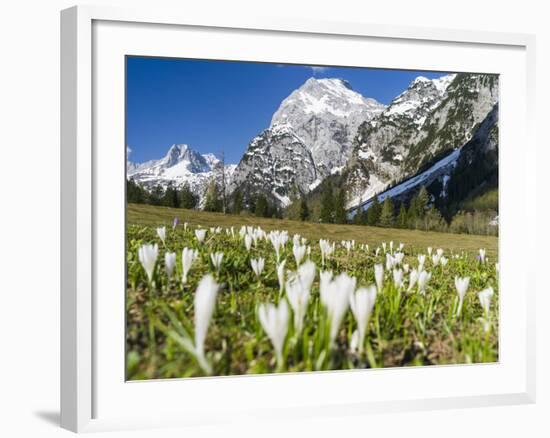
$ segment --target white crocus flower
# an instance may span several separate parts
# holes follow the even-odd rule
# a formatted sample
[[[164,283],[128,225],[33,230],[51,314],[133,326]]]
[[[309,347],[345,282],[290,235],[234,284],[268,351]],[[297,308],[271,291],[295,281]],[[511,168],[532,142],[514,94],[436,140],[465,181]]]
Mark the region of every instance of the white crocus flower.
[[[417,256],[418,262],[418,268],[417,268],[419,272],[422,271],[425,263],[426,257],[426,255],[422,254],[421,254]]]
[[[353,247],[354,243],[353,242],[348,240],[349,241],[344,241],[342,242],[342,246],[347,250],[348,254],[350,254],[349,253]]]
[[[255,274],[258,278],[259,279],[264,269],[265,261],[265,259],[261,257],[257,258],[259,259],[252,259],[251,262],[251,266]]]
[[[304,245],[294,244],[293,247],[293,254],[295,258],[297,267],[301,265],[300,264],[306,253],[306,246]]]
[[[341,322],[348,308],[350,295],[355,291],[356,279],[345,273],[342,273],[329,283],[325,292],[325,303],[329,317],[330,323],[330,343],[332,345],[338,333]]]
[[[358,352],[361,354],[363,350],[364,339],[367,331],[368,322],[375,303],[377,292],[376,286],[372,285],[366,288],[360,288],[354,293],[350,294],[350,306],[358,327],[357,329],[358,335]]]
[[[386,253],[386,242],[382,242],[382,248],[384,253]]]
[[[252,237],[248,234],[247,233],[244,237],[244,240],[245,246],[248,252],[250,251],[252,244]]]
[[[190,248],[185,247],[182,251],[182,283],[185,284],[187,283],[187,276],[190,269],[193,263],[198,257],[198,252]]]
[[[494,291],[492,287],[490,287],[478,292],[479,301],[484,311],[485,317],[487,319],[489,319],[490,314],[490,310],[491,300],[494,293]]]
[[[151,283],[153,275],[155,266],[158,256],[158,244],[144,244],[139,248],[138,253],[138,258],[146,273],[149,281]]]
[[[446,257],[442,256],[439,262],[442,267],[445,267],[448,263],[449,260]]]
[[[486,250],[484,249],[479,249],[479,255],[481,263],[483,263],[485,262],[486,254]]]
[[[409,264],[403,264],[403,269],[404,273],[408,273],[410,268]]]
[[[303,320],[307,310],[307,306],[310,295],[310,289],[300,276],[298,275],[286,282],[286,293],[290,304],[294,313],[294,327],[297,334],[301,333],[303,325]]]
[[[171,278],[175,267],[176,261],[176,253],[170,252],[166,252],[165,255],[165,267],[168,278]]]
[[[198,361],[202,368],[210,375],[212,371],[205,357],[204,350],[204,345],[209,325],[214,309],[219,286],[210,274],[206,274],[200,281],[195,294],[194,304],[195,318],[195,349]]]
[[[441,248],[439,248],[436,250],[436,254],[441,258],[443,255],[444,254],[444,250]]]
[[[205,229],[196,229],[195,231],[195,235],[199,243],[203,243],[204,242],[207,230]]]
[[[316,275],[316,264],[311,261],[307,261],[298,268],[297,273],[301,280],[304,284],[306,288],[311,289],[314,280]]]
[[[421,295],[425,294],[426,287],[431,278],[432,274],[425,271],[421,271],[418,275],[418,281],[417,279],[418,287],[418,291]]]
[[[459,300],[458,309],[457,307],[456,316],[460,316],[464,298],[466,292],[469,286],[470,278],[468,277],[460,278],[462,277],[455,276],[455,286],[458,294]]]
[[[479,300],[484,312],[484,332],[488,332],[490,328],[490,310],[491,300],[493,296],[494,292],[493,288],[489,287],[479,292],[478,293]]]
[[[409,285],[407,290],[410,291],[411,291],[416,284],[418,280],[419,273],[417,269],[412,269],[409,275]]]
[[[328,240],[320,239],[319,244],[321,252],[322,260],[322,264],[324,267],[325,263],[325,262],[334,251],[334,246],[330,244]]]
[[[261,324],[271,341],[275,350],[278,367],[281,368],[283,364],[283,358],[282,353],[285,339],[287,334],[288,328],[289,313],[287,304],[285,300],[281,300],[278,306],[271,304],[260,304],[258,311],[258,316]]]
[[[404,248],[404,243],[399,243],[398,251],[399,251],[401,252]]]
[[[286,262],[286,260],[283,260],[282,262],[277,265],[277,275],[279,286],[279,293],[282,294],[284,287],[285,278],[284,274],[284,270]]]
[[[161,241],[162,241],[163,245],[165,245],[166,233],[166,227],[162,226],[164,227],[160,227],[156,228],[156,232]]]
[[[393,259],[394,261],[394,265],[398,265],[402,263],[404,258],[404,256],[405,254],[401,252],[396,252],[394,255]]]
[[[380,252],[380,247],[377,247],[375,251],[375,255],[377,258]]]
[[[400,269],[394,269],[393,272],[393,279],[395,288],[399,289],[400,288],[403,286],[403,271]]]
[[[432,254],[432,250],[433,251],[432,247],[428,247],[427,250],[429,256],[433,255]]]
[[[239,236],[242,238],[244,238],[245,234],[247,234],[247,230],[245,226],[243,224],[239,230]]]
[[[330,283],[333,277],[333,275],[332,271],[321,271],[320,274],[320,298],[322,303],[326,306],[326,299],[328,292],[327,292],[330,285]]]
[[[279,262],[280,258],[280,251],[282,247],[286,241],[283,236],[284,236],[284,234],[278,231],[272,231],[268,236],[274,248],[276,255],[277,263]]]
[[[440,256],[436,254],[433,254],[432,257],[432,262],[434,267],[438,265],[440,260]]]
[[[378,289],[378,292],[380,293],[382,292],[384,276],[384,269],[382,265],[380,264],[375,264],[374,267],[374,272],[376,285]]]
[[[389,244],[390,248],[390,253],[393,253],[393,249],[394,243],[393,241],[390,241],[390,246]]]
[[[187,223],[189,222],[184,222],[184,232],[186,232],[189,224]]]
[[[215,253],[211,253],[210,256],[212,263],[215,269],[219,272],[220,271],[223,258],[223,252],[217,252]]]
[[[395,263],[395,262],[391,254],[387,253],[386,254],[386,270],[389,271],[391,270]]]

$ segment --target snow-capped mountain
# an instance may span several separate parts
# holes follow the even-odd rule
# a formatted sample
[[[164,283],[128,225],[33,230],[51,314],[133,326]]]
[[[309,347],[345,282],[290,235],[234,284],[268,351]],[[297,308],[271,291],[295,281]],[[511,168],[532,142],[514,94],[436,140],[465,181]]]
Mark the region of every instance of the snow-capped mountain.
[[[419,128],[425,123],[427,115],[439,104],[446,93],[447,88],[457,75],[452,74],[435,79],[430,80],[422,76],[417,77],[409,86],[405,91],[395,98],[383,113],[382,118],[399,123],[405,120]]]
[[[468,192],[493,178],[498,179],[498,102],[475,129],[471,139],[464,144],[419,173],[377,194],[377,198],[381,202],[390,197],[395,200],[403,200],[418,190],[422,186],[428,186],[435,181],[439,181],[442,190],[436,196],[446,197],[455,195],[456,191]],[[360,209],[367,209],[373,203],[373,198],[371,198],[359,206]],[[351,209],[351,216],[354,216],[358,209]]]
[[[166,188],[169,184],[179,188],[187,184],[192,192],[198,195],[201,200],[209,182],[214,178],[218,179],[222,178],[222,162],[212,154],[201,154],[184,144],[173,144],[163,158],[142,163],[127,162],[127,176],[144,187],[149,189],[155,186]],[[225,165],[225,176],[228,180],[235,169],[235,165]]]
[[[272,118],[271,127],[280,124],[289,125],[307,146],[311,153],[319,173],[323,176],[330,174],[335,168],[345,165],[350,154],[352,142],[358,127],[362,123],[372,119],[382,112],[385,107],[374,99],[365,97],[353,90],[350,84],[342,79],[322,79],[310,78],[299,88],[291,93],[282,103]]]
[[[341,79],[320,79],[310,78],[300,87],[284,99],[272,118],[271,126],[251,141],[235,172],[232,185],[233,189],[242,189],[249,193],[264,193],[285,206],[295,196],[309,192],[327,176],[343,169],[351,153],[351,145],[357,129],[361,123],[372,120],[384,110],[385,106],[370,98],[366,98],[352,89],[349,83]]]
[[[367,204],[368,199],[422,172],[428,178],[426,171],[435,166],[439,173],[441,168],[436,165],[454,151],[458,150],[473,136],[478,126],[493,108],[498,99],[498,81],[497,76],[469,74],[447,75],[434,80],[420,77],[414,80],[404,92],[395,98],[384,112],[374,122],[361,124],[354,142],[354,148],[345,176],[345,184],[348,195],[347,204],[349,208]]]

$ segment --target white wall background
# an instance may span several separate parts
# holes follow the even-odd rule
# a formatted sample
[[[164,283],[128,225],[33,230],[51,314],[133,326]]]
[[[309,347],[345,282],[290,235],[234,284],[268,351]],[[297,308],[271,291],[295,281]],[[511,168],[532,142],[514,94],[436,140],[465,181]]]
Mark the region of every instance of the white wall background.
[[[59,10],[73,5],[73,1],[57,0],[12,1],[3,3],[0,15],[0,288],[0,435],[8,437],[35,437],[68,436],[69,432],[58,429],[59,378]],[[550,116],[548,108],[550,73],[550,31],[546,2],[534,0],[508,2],[493,0],[464,0],[449,2],[438,0],[390,0],[386,1],[348,0],[279,0],[267,2],[239,0],[223,1],[115,0],[94,2],[99,4],[170,7],[199,9],[231,16],[245,10],[249,13],[326,20],[357,21],[439,27],[533,33],[537,35],[537,119],[539,154],[531,159],[538,173],[540,204],[538,208],[540,244],[539,257],[533,257],[533,262],[538,264],[541,279],[545,278],[547,261],[543,256],[548,240],[547,208],[542,205],[548,188],[547,169],[549,144],[543,136]],[[527,406],[377,415],[336,419],[317,419],[260,427],[254,424],[244,428],[225,427],[223,436],[255,437],[340,436],[474,437],[481,436],[550,436],[550,381],[549,377],[550,327],[547,310],[550,306],[550,299],[543,287],[539,287],[538,307],[538,404]],[[221,431],[207,427],[199,429],[110,433],[108,437],[137,436],[219,436]],[[518,154],[522,153],[522,144],[517,144]]]

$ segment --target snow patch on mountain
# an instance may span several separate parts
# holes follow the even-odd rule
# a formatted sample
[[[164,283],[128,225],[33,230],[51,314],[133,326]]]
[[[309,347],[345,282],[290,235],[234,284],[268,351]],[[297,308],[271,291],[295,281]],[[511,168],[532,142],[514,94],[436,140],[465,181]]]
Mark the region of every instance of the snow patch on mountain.
[[[375,194],[378,193],[378,199],[381,203],[388,197],[394,198],[428,183],[441,176],[446,183],[450,179],[448,175],[452,167],[454,167],[460,155],[461,148],[458,148],[423,172],[396,185],[386,190],[386,184],[380,193],[380,189],[383,184],[381,181],[369,181],[369,188],[363,193],[348,201],[348,208],[357,207],[351,211],[352,217],[359,211],[368,209],[372,203]]]

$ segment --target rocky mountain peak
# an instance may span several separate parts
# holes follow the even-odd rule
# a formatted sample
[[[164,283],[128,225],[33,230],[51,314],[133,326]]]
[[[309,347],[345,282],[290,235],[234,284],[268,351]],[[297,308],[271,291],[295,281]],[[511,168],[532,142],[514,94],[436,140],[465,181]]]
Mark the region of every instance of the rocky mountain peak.
[[[440,103],[446,92],[448,87],[457,76],[452,74],[431,80],[423,76],[418,77],[412,81],[407,89],[393,100],[381,116],[390,119],[403,117],[411,121],[419,127],[422,126],[426,119],[426,115],[436,107]]]

